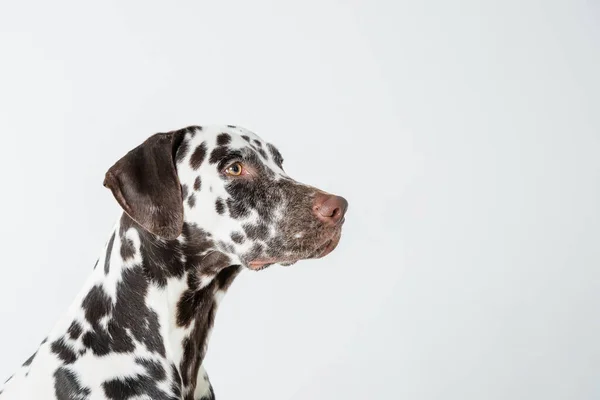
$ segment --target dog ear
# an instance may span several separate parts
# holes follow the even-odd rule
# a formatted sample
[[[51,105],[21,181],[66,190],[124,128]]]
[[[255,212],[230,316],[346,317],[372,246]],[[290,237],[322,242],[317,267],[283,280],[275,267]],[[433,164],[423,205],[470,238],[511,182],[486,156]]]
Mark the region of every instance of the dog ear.
[[[148,231],[154,234],[167,239],[174,239],[181,234],[183,226],[183,211],[182,192],[175,165],[175,154],[184,137],[184,133],[180,131],[165,133],[159,133],[152,136],[140,145],[129,152],[112,166],[105,175],[104,186],[110,189],[113,195],[122,208],[131,218]]]

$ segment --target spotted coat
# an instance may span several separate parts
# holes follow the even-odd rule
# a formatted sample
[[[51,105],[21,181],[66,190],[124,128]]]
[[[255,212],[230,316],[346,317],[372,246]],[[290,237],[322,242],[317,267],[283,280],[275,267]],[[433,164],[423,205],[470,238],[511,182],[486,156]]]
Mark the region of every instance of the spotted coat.
[[[283,169],[283,159],[278,149],[241,127],[193,126],[181,130],[156,134],[128,153],[107,171],[105,183],[123,210],[89,278],[71,306],[21,368],[0,387],[0,400],[54,399],[63,400],[124,399],[185,400],[214,399],[213,389],[202,365],[219,301],[242,269],[260,270],[274,263],[289,265],[301,259],[322,257],[334,249],[339,241],[343,218],[327,224],[315,217],[315,201],[327,193],[290,179]],[[342,202],[338,212],[344,213],[347,203]]]

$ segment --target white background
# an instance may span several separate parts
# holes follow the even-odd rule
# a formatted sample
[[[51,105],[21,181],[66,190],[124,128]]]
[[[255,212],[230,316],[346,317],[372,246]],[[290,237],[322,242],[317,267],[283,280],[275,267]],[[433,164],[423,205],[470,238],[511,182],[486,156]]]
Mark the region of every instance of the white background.
[[[600,7],[597,2],[561,1],[264,1],[82,2],[14,0],[0,4],[1,257],[0,270],[0,376],[6,377],[33,352],[76,294],[103,248],[120,209],[101,183],[107,167],[151,134],[195,124],[237,124],[252,130],[281,148],[288,172],[297,179],[348,197],[350,204],[344,238],[330,257],[257,273],[245,272],[233,285],[220,308],[206,363],[218,399],[457,399],[599,399],[600,392]]]

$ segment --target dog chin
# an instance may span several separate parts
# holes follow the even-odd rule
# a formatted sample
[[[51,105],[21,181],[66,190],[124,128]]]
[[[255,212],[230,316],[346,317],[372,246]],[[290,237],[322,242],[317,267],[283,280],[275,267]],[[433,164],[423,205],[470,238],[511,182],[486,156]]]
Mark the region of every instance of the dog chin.
[[[278,264],[285,267],[290,266],[301,260],[310,259],[317,259],[325,257],[333,251],[339,243],[341,236],[341,230],[338,230],[333,236],[319,247],[312,253],[298,258],[282,259],[278,259],[256,260],[248,262],[247,266],[249,269],[257,271],[262,270],[274,264]]]
[[[296,263],[298,261],[282,261],[284,262],[280,262],[279,265],[286,267],[290,266]]]

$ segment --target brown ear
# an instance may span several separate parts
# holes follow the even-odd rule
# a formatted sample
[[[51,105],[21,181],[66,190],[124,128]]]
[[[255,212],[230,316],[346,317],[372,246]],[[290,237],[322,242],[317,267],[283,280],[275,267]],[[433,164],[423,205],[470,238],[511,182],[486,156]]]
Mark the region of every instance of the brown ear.
[[[119,204],[128,215],[145,229],[154,234],[167,239],[174,239],[180,235],[183,225],[183,208],[181,186],[178,178],[174,160],[175,153],[183,138],[183,133],[178,132],[159,133],[152,136],[140,145],[129,152],[109,169],[105,175],[104,186],[110,189]]]

